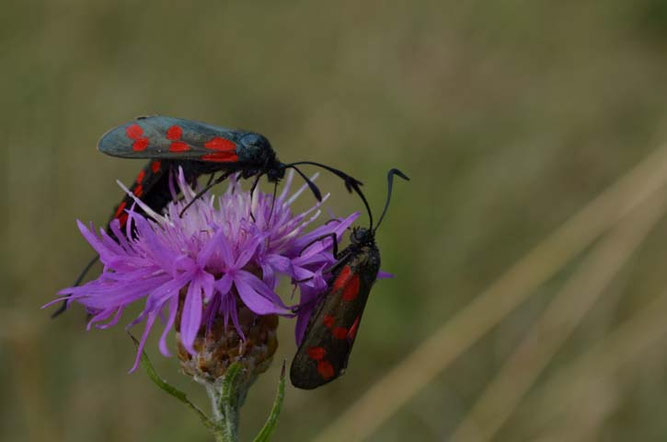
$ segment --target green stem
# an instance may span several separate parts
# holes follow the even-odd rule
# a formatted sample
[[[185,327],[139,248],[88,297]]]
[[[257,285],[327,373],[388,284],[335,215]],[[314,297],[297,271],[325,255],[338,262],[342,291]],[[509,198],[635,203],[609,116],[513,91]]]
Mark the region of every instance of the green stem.
[[[213,432],[217,442],[238,442],[239,438],[240,409],[246,394],[247,386],[243,381],[242,371],[243,369],[240,364],[236,363],[230,366],[222,379],[221,383],[212,384],[205,383],[207,393],[211,399],[213,419],[216,428]]]

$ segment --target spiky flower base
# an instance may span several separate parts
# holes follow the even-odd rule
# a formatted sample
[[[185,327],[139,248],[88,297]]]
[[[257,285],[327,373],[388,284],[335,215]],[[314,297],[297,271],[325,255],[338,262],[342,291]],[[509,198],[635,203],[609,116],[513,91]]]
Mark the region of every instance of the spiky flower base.
[[[203,383],[213,383],[224,375],[231,364],[238,362],[243,368],[244,383],[251,384],[257,376],[268,369],[278,345],[276,331],[279,321],[277,315],[256,315],[241,302],[237,301],[238,325],[245,339],[239,335],[237,328],[229,323],[226,324],[222,316],[215,317],[209,329],[202,326],[194,342],[195,355],[190,354],[183,345],[180,338],[180,333],[177,334],[178,354],[184,373]]]

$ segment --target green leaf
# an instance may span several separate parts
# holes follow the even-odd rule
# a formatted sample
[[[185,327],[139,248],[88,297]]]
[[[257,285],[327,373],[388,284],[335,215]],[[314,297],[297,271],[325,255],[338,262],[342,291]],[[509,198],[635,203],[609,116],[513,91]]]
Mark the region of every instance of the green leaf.
[[[205,413],[188,399],[186,394],[168,383],[157,374],[145,351],[142,351],[141,356],[140,363],[150,379],[160,388],[183,403],[196,413],[205,426],[215,432],[218,428]],[[133,341],[138,350],[139,347],[139,342],[133,335],[128,333]]]
[[[278,389],[271,412],[263,428],[254,440],[254,442],[266,442],[270,440],[272,434],[275,429],[282,407],[285,391],[285,360],[283,362]]]

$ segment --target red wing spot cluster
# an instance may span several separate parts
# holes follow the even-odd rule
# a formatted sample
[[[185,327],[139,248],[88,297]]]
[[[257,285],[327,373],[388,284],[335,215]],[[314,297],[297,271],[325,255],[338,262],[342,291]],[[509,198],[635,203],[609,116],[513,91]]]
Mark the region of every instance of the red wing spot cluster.
[[[128,218],[128,213],[125,212],[118,218],[120,223],[121,228],[125,226],[127,222]]]
[[[123,227],[126,223],[128,218],[128,214],[124,211],[127,205],[126,201],[122,201],[116,210],[116,211],[113,217],[119,220],[121,227]]]
[[[307,353],[310,358],[316,360],[322,360],[326,355],[326,350],[322,347],[311,347],[307,349]]]
[[[204,155],[201,159],[205,161],[220,162],[234,162],[238,161],[238,156],[236,153],[236,146],[234,142],[221,137],[215,137],[204,144],[204,147],[215,152]]]
[[[323,319],[323,324],[326,326],[324,327],[330,328],[332,327],[335,321],[335,317],[332,315],[326,314]]]
[[[143,180],[145,177],[145,170],[142,169],[137,176],[136,181],[137,184],[141,184]]]
[[[180,141],[173,141],[170,145],[169,151],[172,152],[185,152],[190,150],[190,148],[188,144],[184,142]]]
[[[347,328],[343,327],[337,327],[333,329],[332,334],[336,339],[346,339],[348,334],[348,332]]]
[[[323,359],[326,355],[326,350],[322,347],[311,347],[307,349],[307,353],[309,357],[317,362],[317,370],[319,374],[324,380],[328,380],[334,376],[335,372],[333,365],[328,361]]]
[[[221,137],[215,137],[203,145],[208,149],[219,151],[234,151],[236,147],[234,143],[228,140]]]
[[[115,218],[119,218],[122,213],[124,213],[124,210],[126,206],[126,202],[124,201],[120,203],[120,204],[117,208],[117,209],[114,215]]]
[[[358,295],[360,286],[360,279],[358,274],[354,274],[350,279],[348,283],[345,287],[342,297],[344,301],[351,301],[355,300]]]
[[[345,265],[334,282],[331,292],[335,292],[339,290],[344,287],[347,283],[351,275],[352,271],[349,265]]]
[[[166,138],[171,141],[169,149],[170,152],[185,152],[190,150],[190,146],[186,143],[182,141],[178,141],[182,138],[183,131],[181,127],[177,125],[173,125],[167,129],[166,134]]]
[[[125,130],[127,137],[134,141],[131,148],[135,151],[141,151],[145,150],[148,146],[149,142],[148,138],[143,136],[143,129],[137,123],[127,126]]]
[[[167,130],[166,135],[167,139],[173,141],[181,139],[182,135],[183,132],[181,127],[177,125],[173,125]]]
[[[343,293],[342,297],[344,301],[353,301],[358,296],[360,285],[359,275],[353,273],[350,266],[346,265],[335,280],[331,291],[335,292],[342,289]]]
[[[157,160],[151,163],[151,169],[153,173],[157,173],[160,170],[161,166],[161,161]]]
[[[333,293],[342,290],[342,300],[348,302],[355,300],[358,295],[360,287],[360,279],[358,274],[353,273],[350,266],[345,266],[341,271],[334,282],[331,292]],[[326,328],[330,329],[333,337],[340,340],[345,339],[353,340],[356,333],[356,328],[358,327],[359,317],[356,318],[354,323],[350,329],[340,326],[334,327],[336,320],[335,315],[325,314],[322,320],[323,324]],[[313,349],[319,349],[322,347],[313,347]]]
[[[353,324],[350,328],[347,336],[350,341],[352,341],[355,339],[358,327],[360,321],[360,317],[358,316],[357,316]]]
[[[324,360],[318,362],[317,370],[321,377],[325,380],[327,380],[333,377],[335,373],[333,365],[329,362]]]

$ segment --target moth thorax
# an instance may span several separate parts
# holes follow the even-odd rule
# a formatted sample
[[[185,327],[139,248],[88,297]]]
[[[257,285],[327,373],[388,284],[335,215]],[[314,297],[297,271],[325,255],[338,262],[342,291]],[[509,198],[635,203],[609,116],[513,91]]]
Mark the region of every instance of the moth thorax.
[[[367,228],[361,227],[355,227],[350,235],[350,240],[353,244],[362,245],[371,244],[373,241],[373,232]]]

